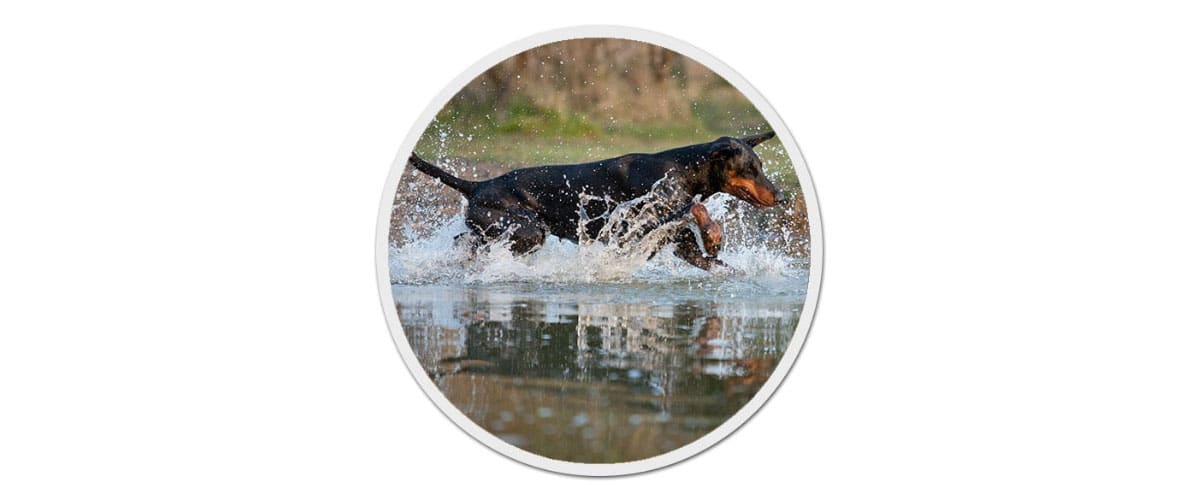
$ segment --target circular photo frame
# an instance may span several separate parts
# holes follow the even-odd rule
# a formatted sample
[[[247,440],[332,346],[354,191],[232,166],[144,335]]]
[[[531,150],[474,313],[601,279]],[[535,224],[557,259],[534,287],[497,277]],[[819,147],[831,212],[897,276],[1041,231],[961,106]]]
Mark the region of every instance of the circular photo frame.
[[[797,143],[766,99],[727,65],[692,45],[655,32],[619,26],[583,26],[545,32],[508,45],[470,66],[433,99],[404,141],[390,171],[380,209],[376,243],[377,280],[386,320],[401,357],[428,398],[465,433],[504,456],[547,471],[586,476],[631,475],[675,464],[708,449],[738,429],[768,401],[797,360],[813,320],[824,266],[821,221],[813,182]]]

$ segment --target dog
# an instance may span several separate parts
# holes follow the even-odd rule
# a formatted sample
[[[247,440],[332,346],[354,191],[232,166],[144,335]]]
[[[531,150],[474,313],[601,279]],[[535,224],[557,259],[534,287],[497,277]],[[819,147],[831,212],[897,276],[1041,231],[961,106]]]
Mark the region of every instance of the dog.
[[[605,221],[585,219],[584,228],[580,227],[581,214],[597,214],[617,204],[641,198],[656,189],[665,193],[658,205],[658,225],[685,219],[694,220],[699,230],[699,238],[687,227],[680,227],[663,242],[675,242],[675,255],[706,271],[725,264],[716,256],[721,247],[722,230],[700,202],[719,192],[727,193],[760,208],[771,207],[780,203],[783,194],[764,174],[761,160],[752,148],[776,136],[772,131],[740,138],[722,137],[711,142],[691,145],[651,154],[631,154],[589,163],[521,168],[484,181],[470,181],[459,178],[413,154],[409,157],[409,165],[460,192],[468,200],[465,221],[478,245],[508,238],[510,252],[523,256],[540,248],[548,234],[577,243],[583,231],[590,238],[597,238]],[[644,235],[654,227],[639,227],[637,235]]]

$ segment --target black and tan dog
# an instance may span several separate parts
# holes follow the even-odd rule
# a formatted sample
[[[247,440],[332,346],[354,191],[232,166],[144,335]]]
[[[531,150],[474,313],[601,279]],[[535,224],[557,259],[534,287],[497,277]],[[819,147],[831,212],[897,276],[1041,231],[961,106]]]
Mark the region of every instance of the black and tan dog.
[[[468,199],[465,221],[479,243],[488,243],[503,236],[510,239],[510,251],[519,255],[529,253],[540,247],[548,234],[572,241],[579,241],[581,212],[594,214],[606,210],[606,206],[639,198],[650,192],[660,180],[670,181],[674,194],[666,202],[668,213],[659,222],[690,216],[700,229],[699,243],[689,227],[682,227],[667,240],[676,243],[675,254],[693,265],[707,270],[722,263],[716,256],[721,246],[721,228],[695,199],[703,200],[718,192],[725,192],[759,207],[770,207],[779,203],[782,193],[764,176],[761,160],[752,148],[775,136],[774,131],[742,138],[723,137],[712,142],[687,146],[652,154],[632,154],[590,163],[521,168],[485,181],[470,181],[458,178],[412,154],[408,164],[460,192]],[[585,221],[584,229],[589,237],[596,238],[604,221]]]

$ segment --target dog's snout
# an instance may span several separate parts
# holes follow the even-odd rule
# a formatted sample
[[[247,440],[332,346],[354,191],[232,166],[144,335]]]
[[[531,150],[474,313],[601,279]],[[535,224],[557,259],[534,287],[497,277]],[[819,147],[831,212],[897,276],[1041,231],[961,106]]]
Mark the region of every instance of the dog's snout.
[[[763,204],[767,206],[775,206],[781,203],[783,200],[784,193],[776,186],[764,177],[760,186],[761,190],[760,192],[764,192],[768,196],[764,196]]]

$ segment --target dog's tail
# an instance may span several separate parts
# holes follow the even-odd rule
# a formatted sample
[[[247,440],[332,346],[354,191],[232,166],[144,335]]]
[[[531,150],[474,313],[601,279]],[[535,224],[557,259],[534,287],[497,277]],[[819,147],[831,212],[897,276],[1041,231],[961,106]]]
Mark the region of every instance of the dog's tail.
[[[437,179],[448,186],[468,196],[472,194],[479,183],[458,178],[436,166],[420,158],[415,153],[410,156],[408,161],[409,165],[426,174]]]

